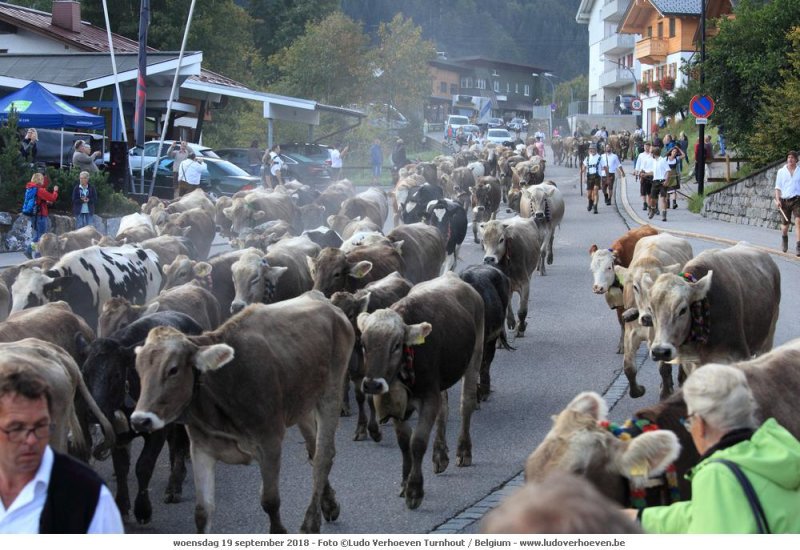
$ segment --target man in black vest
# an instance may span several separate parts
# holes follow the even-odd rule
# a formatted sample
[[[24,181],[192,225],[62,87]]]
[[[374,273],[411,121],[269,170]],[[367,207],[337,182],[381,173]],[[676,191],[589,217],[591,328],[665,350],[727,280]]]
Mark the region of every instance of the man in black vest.
[[[124,533],[122,521],[112,495],[97,474],[86,465],[66,456],[54,452],[48,445],[52,426],[50,389],[46,381],[25,367],[20,366],[0,375],[0,533],[49,533],[53,534]]]

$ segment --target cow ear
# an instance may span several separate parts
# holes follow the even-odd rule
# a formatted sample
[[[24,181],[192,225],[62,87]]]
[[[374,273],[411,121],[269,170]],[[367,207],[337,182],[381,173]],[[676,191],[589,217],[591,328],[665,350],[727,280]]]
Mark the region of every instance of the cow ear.
[[[607,416],[608,409],[604,399],[598,394],[594,392],[582,392],[575,397],[566,408],[568,409],[587,414],[598,420],[604,420]]]
[[[367,311],[369,304],[371,293],[367,292],[362,296],[356,299],[357,305],[357,310],[360,313],[368,312]]]
[[[402,249],[404,242],[404,240],[400,240],[392,243],[392,245],[402,257],[403,250]]]
[[[210,263],[206,262],[195,262],[193,266],[193,270],[194,274],[198,277],[206,277],[213,271],[213,267]]]
[[[711,287],[712,282],[713,270],[709,270],[706,275],[695,283],[691,283],[690,285],[692,289],[692,301],[700,301],[706,297]]]
[[[264,275],[265,279],[271,283],[271,284],[276,285],[281,277],[289,269],[286,267],[273,266],[275,267],[269,267],[265,270]]]
[[[681,264],[677,263],[676,264],[672,264],[665,267],[664,269],[664,273],[671,273],[677,275],[682,271],[682,267]]]
[[[195,353],[193,362],[195,367],[201,372],[207,372],[216,370],[222,367],[234,359],[234,348],[225,344],[216,344],[209,346],[201,346]]]
[[[313,277],[316,271],[316,263],[315,259],[308,256],[305,256],[306,261],[309,272],[312,276]]]
[[[406,326],[405,339],[405,344],[411,346],[424,344],[426,337],[432,332],[432,324],[425,322]]]
[[[149,315],[158,312],[160,305],[160,303],[156,300],[145,306],[141,306],[143,309],[141,316]]]
[[[590,255],[592,255],[598,250],[598,246],[595,244],[594,244],[590,247],[589,251]]]
[[[361,312],[357,317],[357,326],[360,332],[365,332],[366,328],[366,323],[371,314],[365,312]]]
[[[350,276],[354,277],[359,279],[364,277],[371,271],[373,266],[372,262],[364,260],[356,263],[350,267]]]
[[[628,274],[628,268],[618,265],[614,265],[614,269],[616,277],[622,285],[624,285]]]
[[[253,219],[257,221],[264,219],[268,215],[263,210],[259,210],[253,213]]]
[[[671,464],[676,460],[680,453],[681,447],[676,434],[669,430],[657,430],[655,431],[647,432],[633,439],[623,452],[619,460],[622,475],[630,480],[633,486],[637,488],[643,487],[650,477],[661,475],[666,469]]]

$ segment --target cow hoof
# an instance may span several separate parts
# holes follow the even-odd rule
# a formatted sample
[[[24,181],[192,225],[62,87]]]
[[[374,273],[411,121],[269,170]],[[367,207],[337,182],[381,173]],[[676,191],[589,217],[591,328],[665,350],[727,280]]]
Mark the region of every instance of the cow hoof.
[[[145,524],[150,522],[152,515],[152,506],[147,493],[145,492],[137,495],[134,506],[134,516],[139,524]]]
[[[480,244],[480,240],[476,237],[474,237],[474,243],[476,244]]]
[[[434,453],[433,461],[434,467],[434,473],[437,474],[443,473],[447,468],[449,464],[449,459],[446,453]]]
[[[349,417],[351,414],[351,410],[349,404],[345,405],[346,404],[343,404],[340,411],[340,416],[343,417]]]
[[[281,523],[277,522],[273,523],[271,523],[270,528],[270,534],[287,534],[288,531],[286,529]],[[302,533],[302,529],[301,527],[301,531]]]
[[[662,389],[659,396],[659,400],[663,401],[664,400],[665,400],[671,396],[673,392],[673,391],[672,387],[667,389]]]
[[[490,392],[490,387],[486,384],[480,384],[480,382],[477,386],[477,401],[479,402],[487,400]]]
[[[367,436],[366,429],[364,426],[360,425],[361,426],[358,426],[352,441],[359,441],[366,440]]]
[[[421,489],[419,491],[415,491],[414,494],[409,494],[410,490],[406,495],[405,500],[407,508],[413,510],[418,508],[421,504],[423,500],[423,493]]]
[[[472,460],[471,453],[457,453],[456,463],[457,467],[468,467],[472,465]]]
[[[330,522],[335,521],[338,519],[340,512],[340,506],[336,500],[332,499],[328,500],[324,498],[321,503],[322,515],[326,522]]]
[[[178,503],[181,501],[182,493],[173,491],[166,491],[163,501],[165,504],[169,504]]]
[[[547,259],[547,263],[548,265],[552,265],[554,259],[552,255],[548,255]]]
[[[373,429],[371,427],[369,430],[369,434],[371,438],[374,442],[378,442],[382,441],[382,434],[381,429],[377,427]]]
[[[634,398],[638,398],[644,395],[646,391],[646,389],[642,386],[637,386],[639,385],[635,386],[631,386],[629,391],[630,397]]]

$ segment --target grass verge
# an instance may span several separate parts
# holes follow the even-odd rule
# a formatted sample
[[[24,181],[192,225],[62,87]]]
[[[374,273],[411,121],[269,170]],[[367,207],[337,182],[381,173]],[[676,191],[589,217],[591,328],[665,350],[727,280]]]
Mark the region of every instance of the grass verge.
[[[692,212],[697,214],[701,213],[705,197],[717,190],[729,184],[725,182],[720,182],[718,183],[713,183],[705,186],[703,194],[693,193],[688,200],[688,209]]]

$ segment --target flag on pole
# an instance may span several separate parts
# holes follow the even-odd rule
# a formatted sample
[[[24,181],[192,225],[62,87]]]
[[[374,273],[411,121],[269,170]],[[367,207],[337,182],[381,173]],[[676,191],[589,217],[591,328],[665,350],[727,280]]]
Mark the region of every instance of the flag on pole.
[[[147,38],[150,19],[150,0],[141,0],[140,8],[138,66],[138,74],[136,90],[136,99],[134,121],[134,137],[136,145],[143,146],[145,141],[145,130],[146,84],[145,80],[147,65]]]

